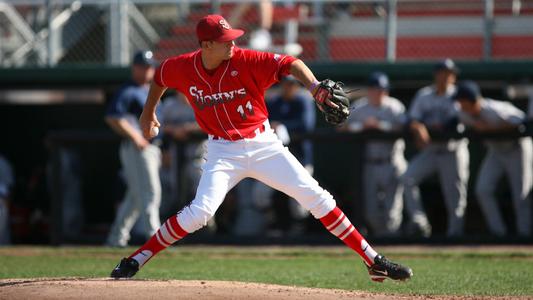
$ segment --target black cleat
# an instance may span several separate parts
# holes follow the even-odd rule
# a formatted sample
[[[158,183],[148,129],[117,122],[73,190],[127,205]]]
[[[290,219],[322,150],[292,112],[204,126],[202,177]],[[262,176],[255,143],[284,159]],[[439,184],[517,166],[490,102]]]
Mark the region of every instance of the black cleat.
[[[367,265],[368,271],[372,281],[383,282],[386,278],[399,281],[404,281],[410,279],[413,275],[411,268],[389,261],[387,258],[381,255],[377,255],[374,260],[374,265],[370,266]]]
[[[138,271],[139,269],[139,265],[137,261],[132,258],[123,258],[120,262],[112,271],[110,275],[111,278],[119,279],[120,278],[130,278],[134,276]]]

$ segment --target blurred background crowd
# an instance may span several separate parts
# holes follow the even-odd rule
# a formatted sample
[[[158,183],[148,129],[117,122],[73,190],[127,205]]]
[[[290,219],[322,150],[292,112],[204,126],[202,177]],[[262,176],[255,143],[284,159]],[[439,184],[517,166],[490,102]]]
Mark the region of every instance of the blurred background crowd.
[[[213,12],[223,14],[233,26],[248,31],[237,43],[240,47],[295,55],[308,63],[319,77],[345,81],[352,103],[350,120],[338,129],[325,124],[310,95],[292,76],[285,77],[266,94],[270,123],[280,139],[302,163],[334,196],[356,225],[372,239],[385,242],[480,242],[531,242],[531,195],[533,167],[530,120],[533,116],[533,1],[516,0],[442,1],[230,1],[52,0],[0,1],[0,125],[4,133],[0,147],[0,243],[100,243],[119,247],[144,241],[158,224],[188,204],[194,196],[203,163],[205,137],[195,122],[193,112],[183,95],[172,93],[165,95],[158,113],[163,129],[157,138],[150,142],[134,131],[155,67],[165,58],[197,49],[194,24],[204,15]],[[329,242],[329,237],[295,200],[254,180],[246,178],[229,193],[214,219],[190,242],[256,243],[269,242],[284,243]],[[143,199],[143,190],[157,190],[155,200],[143,204],[140,211],[128,206],[123,199]]]

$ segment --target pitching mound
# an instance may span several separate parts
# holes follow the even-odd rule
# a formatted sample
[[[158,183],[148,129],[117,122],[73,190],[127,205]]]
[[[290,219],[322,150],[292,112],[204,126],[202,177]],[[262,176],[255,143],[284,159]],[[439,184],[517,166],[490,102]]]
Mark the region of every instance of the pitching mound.
[[[379,300],[390,299],[397,300],[404,299],[426,299],[428,298],[409,295],[401,296],[382,295],[356,291],[294,287],[267,284],[219,281],[135,280],[91,279],[71,278],[61,278],[45,279],[14,279],[0,280],[0,300],[23,299],[97,299],[101,300],[114,299],[155,299],[159,300],[170,299],[215,299],[219,300],[256,299],[320,300],[341,299],[352,299]],[[467,297],[430,296],[431,299],[467,299]],[[497,299],[495,298],[483,298],[487,299]]]
[[[354,292],[339,290],[307,288],[251,283],[216,281],[181,281],[173,280],[165,281],[143,280],[83,279],[68,278],[64,279],[16,279],[0,280],[0,299],[97,299],[101,300],[110,299],[156,299],[160,300],[167,299],[289,299],[300,300],[357,299],[392,299],[388,297],[359,292]]]

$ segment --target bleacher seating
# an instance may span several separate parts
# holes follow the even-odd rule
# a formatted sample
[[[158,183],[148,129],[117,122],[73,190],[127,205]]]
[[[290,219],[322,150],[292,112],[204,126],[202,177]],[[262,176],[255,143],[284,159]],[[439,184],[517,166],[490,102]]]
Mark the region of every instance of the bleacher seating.
[[[484,10],[483,1],[468,1],[446,0],[447,1],[407,2],[398,2],[398,32],[396,50],[397,60],[430,60],[445,57],[468,60],[479,60],[483,58],[484,34],[482,28]],[[385,56],[385,38],[383,33],[364,27],[355,27],[349,23],[366,22],[366,27],[383,26],[385,18],[377,13],[376,4],[357,4],[354,9],[348,9],[349,19],[339,19],[334,16],[329,20],[331,29],[341,32],[330,32],[326,41],[330,60],[334,61],[383,60]],[[533,59],[533,0],[520,1],[521,7],[513,7],[512,1],[495,1],[495,29],[492,40],[492,57],[496,59]],[[305,21],[313,14],[310,10],[308,15],[302,15],[300,6],[288,7],[277,4],[274,11],[273,37],[275,44],[284,43],[280,28],[288,19],[296,19],[300,22],[298,42],[304,49],[301,58],[308,60],[320,59],[317,52],[319,39],[317,27]],[[167,37],[159,41],[157,55],[159,59],[197,49],[198,44],[194,36],[196,21],[205,14],[193,11],[189,16],[186,23],[174,27]],[[256,9],[248,9],[242,16],[240,27],[249,31],[256,27],[260,19]],[[410,26],[419,26],[428,32],[424,34],[412,33],[405,29],[405,22]],[[223,4],[220,9],[223,15],[230,16],[236,4]],[[513,25],[514,19],[520,19],[527,26],[532,25],[529,29]],[[456,25],[448,32],[442,33],[441,24]],[[238,41],[240,45],[247,45],[247,36]],[[464,30],[459,25],[464,22]],[[531,19],[531,23],[527,23],[527,19]]]

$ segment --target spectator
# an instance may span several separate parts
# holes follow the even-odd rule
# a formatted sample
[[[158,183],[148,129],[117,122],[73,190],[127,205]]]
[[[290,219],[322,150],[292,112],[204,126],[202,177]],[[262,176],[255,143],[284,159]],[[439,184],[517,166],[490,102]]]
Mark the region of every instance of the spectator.
[[[4,156],[0,155],[0,245],[6,245],[10,243],[9,213],[9,209],[8,202],[10,199],[11,193],[14,183],[14,176],[12,168],[10,164]]]
[[[288,145],[289,149],[294,155],[311,174],[313,173],[312,154],[312,143],[307,140],[291,143],[289,134],[308,133],[313,131],[315,124],[315,109],[310,94],[302,89],[301,85],[292,75],[283,78],[280,85],[280,93],[272,98],[267,103],[271,125],[274,130],[284,145]],[[281,199],[285,197],[268,186],[251,179],[245,179],[243,184],[239,184],[239,218],[236,226],[237,234],[243,235],[254,234],[265,226],[264,215],[259,210],[274,207],[273,197],[280,194]],[[282,199],[274,208],[276,224],[281,229],[295,232],[302,231],[304,227],[303,222],[309,214],[295,201]],[[248,200],[248,193],[252,193],[253,203]],[[242,223],[255,224],[250,226],[241,226]]]
[[[365,147],[365,161],[363,177],[365,216],[372,233],[378,236],[389,236],[397,234],[402,220],[403,198],[403,188],[399,181],[399,177],[403,174],[407,166],[404,156],[405,145],[402,138],[395,141],[369,141]],[[354,132],[373,130],[389,132],[402,130],[406,123],[405,107],[400,101],[388,95],[389,87],[389,79],[384,73],[376,72],[371,75],[368,82],[368,93],[367,97],[360,99],[353,105],[351,114],[345,129]]]
[[[273,16],[273,4],[271,0],[260,0],[259,2],[260,24],[259,28],[253,32],[251,34],[250,40],[249,44],[250,48],[255,49],[261,51],[268,51],[272,44],[272,38],[270,32],[272,26]]]
[[[164,141],[165,139],[162,155],[161,179],[163,190],[160,212],[163,218],[167,218],[185,205],[187,200],[193,198],[195,191],[187,188],[197,186],[201,173],[201,167],[203,163],[203,144],[202,140],[188,141],[192,134],[201,132],[200,128],[196,122],[193,110],[183,95],[177,94],[178,95],[166,98],[161,107],[161,119]]]
[[[451,97],[455,92],[455,83],[458,70],[453,60],[447,59],[435,65],[434,70],[434,85],[425,87],[418,91],[407,114],[410,120],[410,128],[414,136],[416,145],[421,150],[410,162],[407,170],[401,180],[405,190],[405,206],[411,218],[411,225],[424,236],[430,236],[431,228],[423,208],[418,188],[418,184],[431,175],[438,173],[447,211],[447,237],[463,235],[464,215],[466,204],[467,183],[469,174],[469,156],[466,139],[442,141],[434,141],[429,132],[435,133],[456,130],[458,109]]]
[[[273,20],[274,8],[272,0],[260,0],[256,3],[244,1],[240,3],[232,10],[231,15],[228,20],[233,26],[238,27],[245,17],[247,12],[251,9],[259,13],[259,22],[257,28],[250,33],[249,48],[261,51],[268,51],[272,45],[272,40],[271,31]]]
[[[499,180],[504,173],[508,178],[511,190],[515,213],[516,226],[518,234],[522,236],[531,236],[531,204],[530,193],[533,185],[532,174],[532,144],[530,136],[517,139],[493,140],[485,141],[488,151],[480,169],[475,189],[477,198],[491,233],[498,236],[504,236],[508,232],[498,208],[498,202],[494,195]],[[465,81],[460,84],[454,97],[461,106],[460,119],[466,126],[480,132],[495,132],[515,129],[525,121],[525,113],[514,106],[510,103],[483,98],[477,85],[471,81]]]
[[[297,42],[298,28],[298,20],[295,18],[284,23],[285,29],[285,45],[278,45],[274,43],[272,33],[273,21],[275,21],[274,11],[274,4],[272,0],[260,0],[256,3],[243,1],[232,10],[229,22],[237,26],[246,18],[247,14],[251,9],[259,14],[258,23],[255,30],[251,31],[248,47],[255,50],[262,51],[271,51],[296,56],[300,55],[303,50],[302,46]],[[281,4],[288,10],[297,9],[296,4],[290,1]],[[277,23],[281,23],[279,19]]]
[[[125,197],[119,207],[118,211],[107,240],[107,245],[118,247],[126,246],[130,237],[130,232],[136,220],[142,215],[144,234],[147,239],[160,228],[159,209],[161,194],[161,188],[159,174],[161,159],[160,149],[142,136],[138,121],[148,94],[148,85],[152,80],[155,70],[155,62],[151,51],[142,51],[135,54],[131,68],[132,74],[132,80],[126,83],[118,92],[108,108],[105,120],[113,130],[123,138],[120,148],[120,157],[127,184],[127,189]]]

